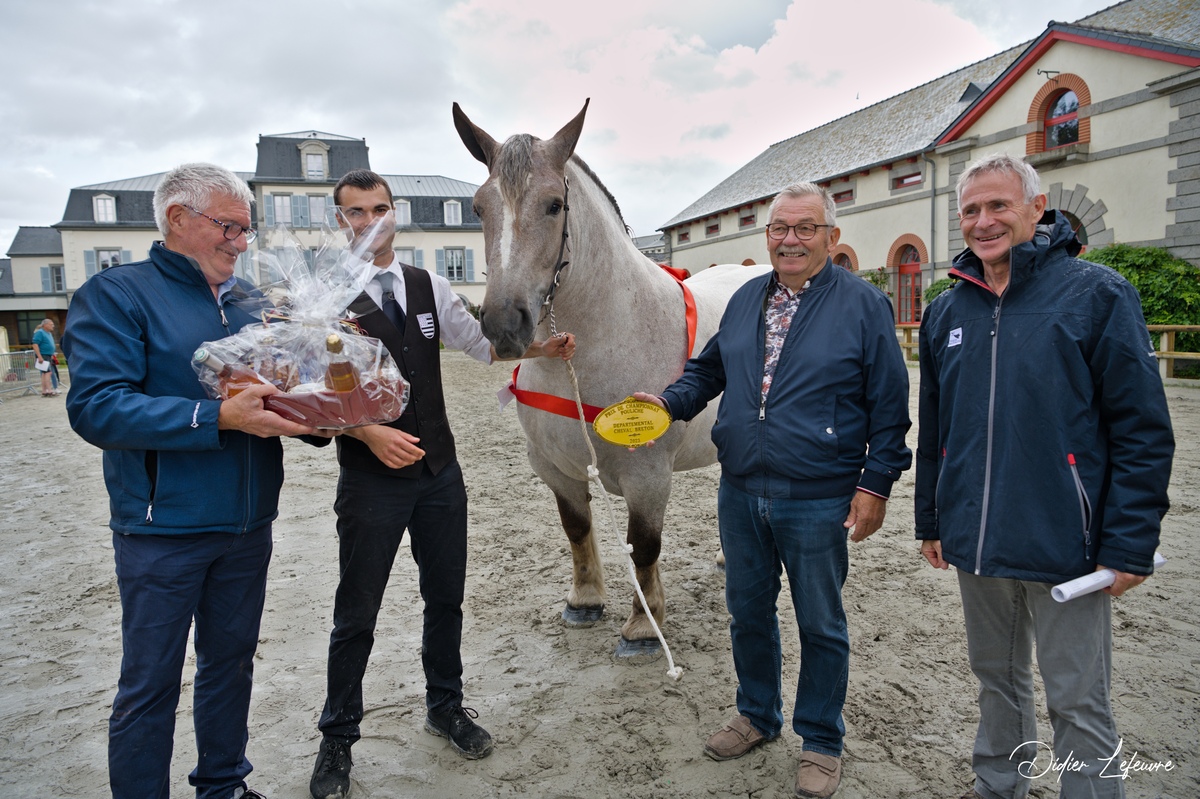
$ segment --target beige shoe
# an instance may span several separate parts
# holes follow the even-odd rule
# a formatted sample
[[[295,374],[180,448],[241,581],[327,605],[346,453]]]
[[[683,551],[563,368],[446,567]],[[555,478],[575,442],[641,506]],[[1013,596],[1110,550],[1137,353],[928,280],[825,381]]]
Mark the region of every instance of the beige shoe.
[[[754,728],[746,717],[739,715],[707,739],[704,748],[705,754],[716,761],[723,761],[738,758],[765,742],[766,738]]]
[[[837,789],[840,783],[841,771],[841,758],[804,750],[801,756],[800,764],[796,775],[795,792],[796,797],[814,797],[818,799],[824,799],[831,796]]]

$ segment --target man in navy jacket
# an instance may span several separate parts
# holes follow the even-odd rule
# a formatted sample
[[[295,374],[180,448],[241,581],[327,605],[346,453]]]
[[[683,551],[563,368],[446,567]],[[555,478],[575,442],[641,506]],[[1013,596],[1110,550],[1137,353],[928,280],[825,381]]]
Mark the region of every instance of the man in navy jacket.
[[[234,276],[234,263],[252,240],[249,187],[230,171],[208,164],[185,164],[166,174],[154,194],[155,217],[164,240],[152,245],[149,259],[108,269],[89,278],[74,295],[63,339],[73,375],[66,408],[74,431],[102,451],[122,615],[123,660],[109,727],[109,782],[115,799],[169,799],[173,733],[188,634],[194,620],[197,667],[192,704],[199,761],[189,777],[199,799],[246,799],[259,796],[243,782],[252,768],[245,755],[253,666],[272,544],[271,531],[283,477],[280,436],[315,433],[264,409],[263,397],[278,390],[269,385],[250,387],[226,401],[209,400],[191,365],[191,354],[203,341],[222,339],[254,321],[263,298]]]
[[[847,529],[859,542],[880,528],[892,486],[912,461],[904,438],[909,427],[907,370],[896,338],[890,302],[879,290],[831,262],[829,252],[839,239],[833,200],[820,186],[801,182],[782,191],[769,208],[766,234],[773,272],[749,281],[731,297],[717,333],[660,398],[640,393],[634,397],[664,405],[675,420],[690,420],[723,391],[712,435],[722,469],[718,500],[720,536],[726,560],[726,592],[736,673],[738,716],[709,738],[704,752],[718,761],[736,758],[780,734],[782,723],[781,653],[776,605],[782,567],[787,569],[801,640],[801,665],[791,726],[804,742],[795,788],[798,796],[828,797],[839,787],[844,729],[842,714],[848,677],[849,641],[841,594],[848,567]]]
[[[1174,444],[1163,388],[1136,290],[1114,270],[1074,258],[1080,248],[1068,220],[1056,210],[1047,213],[1036,170],[1013,156],[993,154],[968,167],[957,183],[960,224],[968,249],[956,258],[950,274],[961,281],[928,305],[920,330],[920,419],[917,456],[916,525],[923,555],[934,568],[957,567],[972,669],[980,682],[980,720],[972,762],[976,781],[971,797],[1024,797],[1034,772],[1027,763],[1050,745],[1037,743],[1031,654],[1035,643],[1054,732],[1053,752],[1059,763],[1081,764],[1061,773],[1063,796],[1122,797],[1124,781],[1101,776],[1120,745],[1111,709],[1111,600],[1150,576],[1164,512]],[[1053,585],[1107,567],[1116,573],[1112,587],[1059,604],[1051,598]]]

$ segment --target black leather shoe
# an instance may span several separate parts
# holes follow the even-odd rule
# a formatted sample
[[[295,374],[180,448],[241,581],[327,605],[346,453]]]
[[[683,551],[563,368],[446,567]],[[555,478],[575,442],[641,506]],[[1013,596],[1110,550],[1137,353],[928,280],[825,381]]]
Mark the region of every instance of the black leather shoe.
[[[310,792],[313,799],[347,799],[350,792],[350,781],[349,776],[352,764],[350,745],[341,743],[325,738],[321,743],[310,784]]]
[[[440,737],[449,739],[454,748],[467,759],[480,759],[492,754],[493,742],[489,733],[473,721],[479,716],[475,710],[457,705],[444,714],[427,713],[425,727],[427,731]]]

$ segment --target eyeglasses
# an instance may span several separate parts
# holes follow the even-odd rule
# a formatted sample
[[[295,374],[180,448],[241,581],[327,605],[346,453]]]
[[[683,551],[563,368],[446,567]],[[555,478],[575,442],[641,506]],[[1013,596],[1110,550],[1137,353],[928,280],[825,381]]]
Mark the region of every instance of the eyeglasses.
[[[768,237],[774,240],[782,240],[787,237],[789,231],[794,231],[798,239],[805,241],[812,239],[815,235],[818,228],[830,228],[834,225],[805,223],[794,225],[788,225],[781,223],[773,223],[768,225],[766,229]]]
[[[257,236],[257,231],[252,228],[246,228],[236,223],[232,223],[222,222],[200,211],[189,205],[183,205],[195,213],[208,219],[224,229],[224,238],[231,241],[234,240],[244,233],[247,245],[253,243]]]

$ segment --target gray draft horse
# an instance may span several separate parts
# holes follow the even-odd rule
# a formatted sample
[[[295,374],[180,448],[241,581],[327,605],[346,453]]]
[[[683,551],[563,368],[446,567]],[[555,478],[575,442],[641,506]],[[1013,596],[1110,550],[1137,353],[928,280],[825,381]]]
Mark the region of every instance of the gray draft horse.
[[[479,315],[483,331],[501,357],[516,357],[536,338],[549,336],[552,318],[557,329],[576,334],[575,366],[582,403],[603,407],[624,399],[636,391],[660,391],[683,372],[689,341],[684,295],[679,282],[637,250],[612,196],[582,160],[573,154],[587,111],[587,102],[578,115],[547,142],[527,134],[514,135],[501,144],[476,125],[454,103],[453,120],[465,147],[490,170],[488,178],[474,196],[474,209],[482,220],[486,248],[487,290]],[[710,438],[716,403],[691,422],[675,422],[654,447],[630,451],[592,436],[604,489],[625,499],[628,509],[627,535],[638,580],[657,623],[664,619],[664,595],[658,569],[664,515],[673,473],[712,464],[717,454]],[[601,619],[606,599],[598,546],[593,530],[587,469],[591,461],[578,420],[520,403],[517,408],[533,470],[553,491],[573,557],[573,580],[562,617],[569,626],[588,626]],[[685,281],[695,299],[695,353],[716,330],[728,298],[738,286],[764,269],[729,265],[707,269]],[[521,364],[516,387],[573,401],[575,394],[565,363],[534,358]],[[635,595],[632,611],[622,628],[618,657],[650,653],[659,649],[654,630]]]

